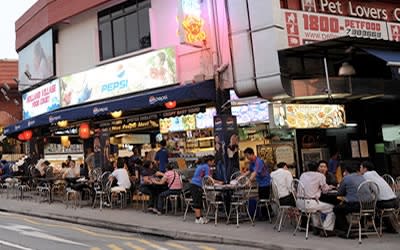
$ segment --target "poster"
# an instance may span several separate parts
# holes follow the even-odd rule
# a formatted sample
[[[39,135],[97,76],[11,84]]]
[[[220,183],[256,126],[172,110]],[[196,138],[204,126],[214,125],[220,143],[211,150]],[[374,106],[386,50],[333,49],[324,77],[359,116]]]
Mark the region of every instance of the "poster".
[[[360,148],[361,157],[364,158],[370,157],[369,156],[368,145],[367,140],[359,140]]]
[[[215,162],[217,169],[217,178],[224,181],[226,183],[230,182],[230,178],[233,173],[240,170],[239,167],[239,143],[238,130],[236,116],[226,115],[219,115],[214,117],[214,136],[215,158]]]
[[[360,151],[359,144],[357,140],[351,140],[350,145],[351,143],[351,148],[352,158],[360,158]]]

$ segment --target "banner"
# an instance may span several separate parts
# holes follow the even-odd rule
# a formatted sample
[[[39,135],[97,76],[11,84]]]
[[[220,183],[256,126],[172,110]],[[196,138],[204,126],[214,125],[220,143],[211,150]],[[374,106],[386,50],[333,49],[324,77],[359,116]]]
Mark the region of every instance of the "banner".
[[[59,81],[60,80],[56,79],[40,87],[26,93],[22,95],[23,113],[23,120],[28,119],[41,114],[60,108],[60,94]]]
[[[126,94],[133,93],[166,86],[177,83],[176,74],[176,66],[175,51],[172,47],[163,49],[137,56],[127,59],[94,68],[90,70],[67,76],[61,77],[60,83],[61,87],[61,102],[63,107],[114,97]]]
[[[240,170],[239,165],[239,142],[237,122],[235,116],[227,115],[220,115],[214,117],[214,132],[215,162],[217,170],[217,178],[227,183],[229,182],[231,175],[235,172]]]
[[[366,19],[354,18],[342,16],[323,14],[308,12],[288,10],[284,9],[283,12],[285,27],[287,33],[288,45],[290,47],[294,47],[303,45],[314,42],[337,38],[338,37],[346,36],[364,38],[389,40],[389,36],[386,22]]]

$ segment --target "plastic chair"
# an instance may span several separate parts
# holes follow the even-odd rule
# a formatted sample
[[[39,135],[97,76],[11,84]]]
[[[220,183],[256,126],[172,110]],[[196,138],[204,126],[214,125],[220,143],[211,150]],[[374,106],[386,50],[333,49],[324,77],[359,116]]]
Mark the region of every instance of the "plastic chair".
[[[293,235],[296,235],[297,230],[301,229],[301,219],[304,215],[307,219],[306,226],[305,231],[306,229],[306,233],[305,237],[307,241],[308,238],[309,230],[309,226],[311,217],[313,214],[317,214],[319,219],[319,223],[322,225],[321,217],[319,211],[314,209],[307,206],[307,201],[313,200],[313,198],[310,198],[306,196],[305,189],[303,185],[298,179],[294,179],[292,182],[292,192],[295,194],[296,206],[299,209],[300,213],[295,230],[294,229]],[[327,235],[325,230],[322,226],[321,228],[326,237]]]
[[[360,205],[360,210],[357,212],[350,213],[350,223],[347,234],[347,237],[349,237],[353,224],[358,223],[358,228],[359,244],[361,244],[361,236],[366,234],[370,234],[372,232],[366,232],[362,233],[362,219],[364,223],[364,227],[367,226],[367,221],[370,217],[374,231],[380,239],[380,235],[376,227],[375,223],[376,207],[376,203],[378,199],[379,189],[376,183],[372,181],[366,180],[360,184],[357,190],[357,194],[359,199]]]

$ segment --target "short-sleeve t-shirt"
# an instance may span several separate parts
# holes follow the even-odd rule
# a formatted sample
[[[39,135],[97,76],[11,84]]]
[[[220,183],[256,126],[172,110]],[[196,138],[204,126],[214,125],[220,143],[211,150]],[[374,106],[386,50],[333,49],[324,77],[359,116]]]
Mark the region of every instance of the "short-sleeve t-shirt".
[[[159,161],[159,170],[164,173],[166,170],[166,166],[168,162],[168,150],[166,148],[162,148],[156,153],[155,158],[156,159],[154,160]]]
[[[250,172],[256,172],[256,180],[260,188],[261,187],[265,187],[270,185],[271,183],[271,179],[268,167],[269,166],[265,164],[261,158],[257,157],[256,158],[253,162],[252,160],[249,167]]]
[[[169,189],[174,190],[178,190],[182,189],[182,184],[181,182],[179,173],[173,170],[169,170],[163,175],[166,177]]]
[[[198,165],[192,178],[192,184],[196,185],[197,186],[202,187],[202,179],[210,174],[209,166],[206,162],[205,164],[202,164]]]

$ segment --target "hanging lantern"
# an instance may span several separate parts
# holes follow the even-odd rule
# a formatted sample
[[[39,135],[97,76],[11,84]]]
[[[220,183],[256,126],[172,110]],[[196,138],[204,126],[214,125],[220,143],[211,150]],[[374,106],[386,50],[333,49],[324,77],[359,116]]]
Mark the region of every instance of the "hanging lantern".
[[[111,116],[114,118],[118,118],[122,116],[122,110],[117,110],[119,111],[115,111],[111,112]]]
[[[29,141],[32,137],[32,130],[26,130],[23,132],[23,136],[26,141]]]
[[[165,107],[169,109],[172,109],[176,107],[176,101],[167,101],[169,102],[164,103]]]
[[[18,140],[25,141],[25,138],[23,133],[21,132],[22,133],[18,134]]]
[[[80,124],[79,130],[79,134],[80,138],[84,139],[88,139],[90,136],[90,128],[88,123],[84,122],[85,123]]]
[[[67,136],[61,136],[61,143],[64,147],[66,145],[69,140],[69,137]]]

